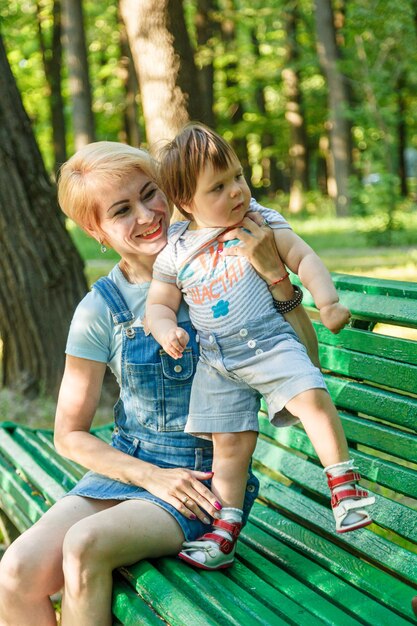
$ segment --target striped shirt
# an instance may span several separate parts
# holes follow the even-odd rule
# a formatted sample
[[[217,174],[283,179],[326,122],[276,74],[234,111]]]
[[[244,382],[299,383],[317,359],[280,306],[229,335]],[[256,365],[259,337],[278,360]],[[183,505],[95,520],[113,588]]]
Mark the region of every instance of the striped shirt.
[[[262,315],[274,312],[273,299],[264,280],[259,276],[245,257],[221,254],[222,250],[239,244],[239,239],[222,243],[216,239],[226,228],[205,228],[194,230],[188,230],[190,221],[174,223],[169,229],[167,245],[158,256],[153,267],[153,277],[157,280],[177,285],[189,307],[190,318],[196,329],[217,331],[255,319]],[[290,229],[289,223],[276,211],[262,207],[252,198],[248,212],[258,211],[272,229]]]

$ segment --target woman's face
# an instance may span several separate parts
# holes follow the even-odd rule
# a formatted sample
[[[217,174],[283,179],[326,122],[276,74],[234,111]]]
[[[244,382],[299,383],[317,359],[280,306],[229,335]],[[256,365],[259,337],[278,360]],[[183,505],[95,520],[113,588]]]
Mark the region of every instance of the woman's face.
[[[141,171],[137,170],[126,177],[111,184],[102,185],[98,190],[96,196],[99,206],[98,216],[101,232],[101,238],[123,258],[133,255],[157,255],[166,244],[169,221],[169,207],[165,196],[153,180]]]

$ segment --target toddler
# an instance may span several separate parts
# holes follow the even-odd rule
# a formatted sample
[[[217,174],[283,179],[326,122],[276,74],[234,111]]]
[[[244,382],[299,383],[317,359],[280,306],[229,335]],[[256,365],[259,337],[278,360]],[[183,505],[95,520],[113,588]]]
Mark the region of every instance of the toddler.
[[[202,569],[218,569],[230,566],[233,561],[236,541],[241,528],[242,506],[249,464],[256,442],[258,423],[254,419],[261,395],[266,399],[270,421],[278,427],[301,421],[325,469],[332,494],[331,503],[338,533],[354,530],[372,523],[366,507],[375,501],[355,485],[360,478],[349,457],[347,444],[339,416],[327,390],[320,370],[312,364],[296,334],[283,316],[300,298],[301,292],[295,287],[294,298],[289,302],[275,302],[270,292],[276,284],[289,278],[287,272],[268,285],[238,251],[244,243],[239,238],[222,243],[218,237],[228,229],[247,234],[263,227],[248,219],[251,212],[257,211],[269,227],[273,229],[278,252],[287,267],[299,276],[303,284],[312,294],[323,324],[333,332],[338,332],[349,321],[350,313],[340,302],[329,273],[317,255],[291,228],[279,213],[262,207],[252,200],[239,160],[230,145],[219,135],[201,124],[189,124],[163,150],[161,160],[164,192],[188,220],[175,223],[169,229],[167,245],[157,258],[147,302],[146,318],[150,331],[166,352],[180,363],[189,336],[177,324],[176,314],[183,295],[189,306],[190,318],[197,331],[200,344],[200,356],[193,383],[186,431],[197,436],[213,438],[214,452],[212,490],[222,504],[221,518],[214,520],[212,530],[196,541],[184,543],[180,558]]]

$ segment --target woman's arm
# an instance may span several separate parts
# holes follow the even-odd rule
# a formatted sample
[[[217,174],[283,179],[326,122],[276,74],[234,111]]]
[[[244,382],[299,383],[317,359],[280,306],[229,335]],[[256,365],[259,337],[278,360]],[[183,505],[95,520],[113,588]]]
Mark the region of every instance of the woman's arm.
[[[214,505],[216,498],[200,481],[211,477],[210,473],[200,472],[184,469],[163,469],[119,451],[93,435],[89,432],[100,397],[103,379],[106,368],[106,364],[71,356],[67,356],[65,369],[58,400],[55,422],[55,445],[59,453],[89,469],[113,479],[142,487],[171,504],[180,511],[189,516],[193,513],[182,504],[186,496],[214,516],[217,510]],[[193,510],[202,521],[205,517],[201,509]]]
[[[286,276],[287,270],[278,252],[273,229],[262,226],[263,218],[258,213],[251,213],[251,217],[244,217],[242,225],[248,232],[243,231],[242,228],[234,229],[223,235],[220,240],[239,238],[244,244],[230,248],[225,248],[224,254],[245,256],[260,276],[270,285],[284,276],[285,279],[277,283],[271,290],[274,299],[283,301],[292,299],[294,295],[294,290],[290,281]],[[317,337],[309,317],[303,306],[301,304],[283,317],[289,322],[306,348],[312,362],[319,368],[318,345]]]

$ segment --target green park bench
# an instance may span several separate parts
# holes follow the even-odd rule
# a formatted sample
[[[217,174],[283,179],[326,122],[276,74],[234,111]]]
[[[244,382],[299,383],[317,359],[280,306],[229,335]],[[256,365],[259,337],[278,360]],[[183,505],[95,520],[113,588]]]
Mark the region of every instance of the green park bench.
[[[336,535],[326,481],[314,451],[303,430],[297,426],[277,430],[270,426],[262,409],[260,413],[261,432],[254,457],[254,467],[261,484],[260,494],[239,542],[234,566],[220,573],[195,570],[174,557],[148,561],[115,571],[113,606],[115,622],[130,625],[214,626],[223,625],[277,626],[281,624],[345,626],[404,626],[417,622],[410,603],[417,591],[417,284],[335,274],[334,280],[343,302],[352,310],[352,324],[335,336],[314,320],[319,339],[321,362],[330,393],[340,411],[352,455],[363,476],[362,485],[376,496],[372,525],[352,533]],[[52,432],[7,422],[0,425],[0,503],[4,540],[10,540],[34,523],[48,507],[79,479],[84,470],[59,456],[53,448]],[[405,329],[402,338],[386,335],[386,324]],[[94,429],[97,437],[110,441],[111,425]],[[317,321],[309,294],[304,301]]]

